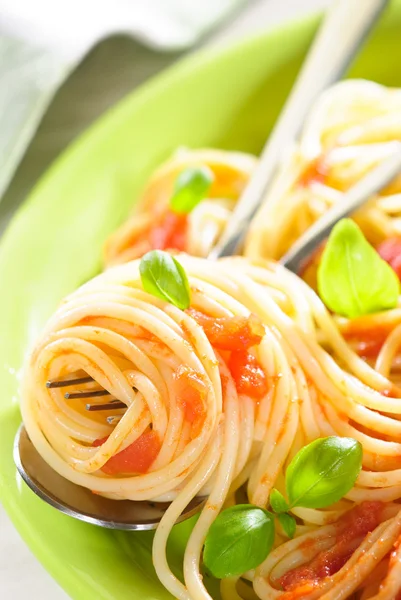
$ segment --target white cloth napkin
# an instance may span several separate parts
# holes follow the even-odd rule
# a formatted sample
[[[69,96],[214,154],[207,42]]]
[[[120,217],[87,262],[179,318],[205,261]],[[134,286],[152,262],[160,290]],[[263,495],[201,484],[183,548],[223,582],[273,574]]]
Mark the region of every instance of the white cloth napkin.
[[[0,198],[6,188],[45,111],[55,92],[60,85],[95,43],[115,33],[127,34],[158,50],[169,51],[189,48],[239,6],[247,4],[246,0],[36,0],[1,0],[0,13]]]

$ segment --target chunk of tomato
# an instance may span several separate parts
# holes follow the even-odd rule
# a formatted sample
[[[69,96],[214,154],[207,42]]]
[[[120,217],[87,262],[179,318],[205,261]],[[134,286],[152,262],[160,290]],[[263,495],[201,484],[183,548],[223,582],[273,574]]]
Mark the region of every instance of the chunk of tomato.
[[[199,374],[193,368],[182,365],[174,372],[174,378],[173,389],[176,401],[181,408],[187,421],[192,424],[192,432],[195,437],[198,434],[204,422],[205,416],[205,401],[207,389]]]
[[[263,323],[257,316],[252,314],[247,317],[238,316],[217,318],[209,316],[195,309],[189,309],[188,312],[204,330],[212,346],[219,350],[227,350],[231,351],[246,350],[255,345],[259,345],[263,338],[265,332]]]
[[[327,176],[327,168],[324,164],[321,158],[314,161],[307,165],[301,174],[298,180],[298,185],[302,187],[308,187],[312,182],[324,183]]]
[[[386,339],[397,323],[389,320],[378,323],[377,320],[373,320],[368,316],[356,318],[348,322],[343,331],[344,338],[355,346],[356,353],[365,358],[375,358],[380,351]]]
[[[149,236],[150,243],[153,249],[165,250],[168,249],[173,249],[181,251],[185,250],[186,245],[187,227],[187,214],[178,214],[168,209],[162,216],[159,222],[158,221],[150,231]]]
[[[238,393],[247,395],[257,399],[261,398],[267,393],[268,387],[266,374],[257,360],[253,355],[246,351],[236,351],[231,353],[228,365],[236,386]]]
[[[293,592],[290,599],[298,597],[299,588],[303,589],[316,587],[323,578],[331,576],[340,570],[350,558],[364,536],[375,529],[380,522],[380,516],[384,504],[380,502],[366,501],[357,506],[342,517],[337,523],[337,535],[334,545],[327,550],[319,552],[313,560],[306,564],[291,570],[280,577],[279,581],[284,590]]]
[[[387,239],[382,242],[376,249],[379,254],[392,268],[401,280],[401,236],[395,236]]]
[[[140,437],[127,447],[110,458],[104,465],[101,470],[108,475],[133,474],[142,474],[147,472],[159,453],[161,445],[157,434],[148,428]],[[95,440],[93,446],[100,446],[108,439],[106,438]]]

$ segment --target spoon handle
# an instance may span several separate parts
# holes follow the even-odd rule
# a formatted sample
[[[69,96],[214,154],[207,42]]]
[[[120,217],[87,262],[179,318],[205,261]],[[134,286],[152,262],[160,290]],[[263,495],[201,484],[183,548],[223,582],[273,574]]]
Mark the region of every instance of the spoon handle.
[[[323,91],[341,78],[386,4],[389,0],[337,0],[326,15],[278,120],[262,152],[259,163],[253,176],[238,203],[222,237],[210,254],[210,259],[235,254],[238,250],[244,235],[264,196],[288,147],[295,141],[313,103]]]
[[[300,237],[286,254],[281,258],[280,263],[293,272],[297,273],[305,260],[312,252],[328,235],[335,224],[342,218],[347,216],[353,212],[393,180],[395,176],[401,172],[401,148],[399,151],[384,160],[376,167],[354,185],[348,192],[344,194],[343,198],[339,201],[320,218]]]

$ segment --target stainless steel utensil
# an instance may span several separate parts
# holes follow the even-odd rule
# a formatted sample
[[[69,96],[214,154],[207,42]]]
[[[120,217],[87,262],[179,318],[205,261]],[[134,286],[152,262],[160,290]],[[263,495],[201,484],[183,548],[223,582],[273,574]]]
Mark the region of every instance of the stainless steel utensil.
[[[138,501],[134,502],[126,500],[119,501],[108,499],[93,493],[88,489],[75,484],[61,476],[46,463],[37,451],[30,439],[24,426],[20,425],[14,443],[13,457],[17,468],[22,478],[35,494],[43,500],[58,510],[77,519],[106,528],[122,530],[139,530],[154,529],[160,521],[169,504],[165,502]],[[204,501],[203,497],[195,497],[180,516],[179,521],[185,520],[199,511]]]
[[[401,171],[401,142],[400,150],[383,161],[345,193],[343,198],[325,213],[300,237],[280,261],[286,268],[296,273],[300,270],[303,263],[328,235],[335,224],[341,219],[351,214],[370,199],[393,180]]]
[[[339,0],[333,4],[320,28],[283,109],[262,151],[259,163],[250,181],[236,206],[233,214],[220,240],[210,254],[211,259],[238,253],[244,236],[273,179],[285,153],[298,136],[311,107],[320,94],[342,77],[386,4],[389,0]]]

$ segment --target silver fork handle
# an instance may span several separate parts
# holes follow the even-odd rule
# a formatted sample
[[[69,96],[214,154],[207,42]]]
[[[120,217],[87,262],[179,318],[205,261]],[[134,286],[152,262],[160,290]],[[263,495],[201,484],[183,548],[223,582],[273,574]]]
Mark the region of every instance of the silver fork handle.
[[[401,149],[383,161],[354,185],[349,191],[344,194],[343,198],[339,201],[320,218],[302,235],[285,255],[281,258],[280,263],[295,273],[298,273],[304,262],[310,255],[328,235],[333,227],[340,219],[349,215],[371,198],[392,181],[401,171]]]
[[[210,258],[232,255],[238,250],[243,237],[265,194],[276,172],[277,167],[291,143],[296,139],[313,103],[323,91],[341,78],[374,23],[389,0],[337,0],[328,12],[319,30],[286,103],[274,128],[262,152],[259,163],[252,178],[239,201],[229,222],[220,240],[210,254]]]

